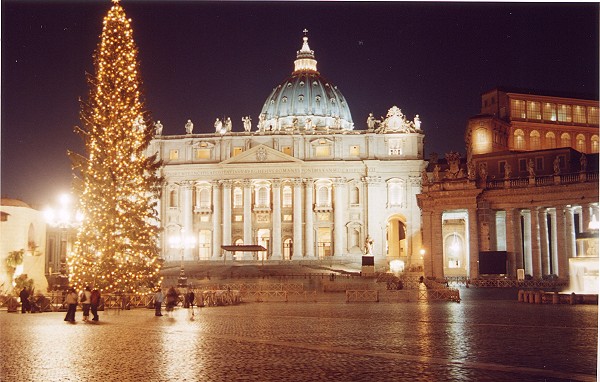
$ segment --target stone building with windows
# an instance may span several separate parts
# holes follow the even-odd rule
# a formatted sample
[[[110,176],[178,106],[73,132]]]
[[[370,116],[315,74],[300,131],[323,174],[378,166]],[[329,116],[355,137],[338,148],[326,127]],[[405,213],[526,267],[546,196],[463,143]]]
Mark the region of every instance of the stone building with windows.
[[[469,119],[465,136],[467,157],[465,162],[455,153],[448,154],[445,161],[432,160],[424,177],[423,192],[417,196],[422,215],[425,275],[440,278],[451,276],[475,278],[488,273],[494,256],[504,258],[499,261],[501,270],[490,272],[513,278],[529,276],[535,280],[550,277],[567,278],[572,270],[571,262],[584,255],[577,244],[578,236],[597,236],[598,206],[598,100],[558,97],[495,89],[482,95],[481,113]],[[597,281],[597,253],[586,252],[595,258],[595,276]]]
[[[166,261],[190,261],[223,260],[222,245],[262,245],[267,251],[255,253],[236,252],[235,260],[278,261],[332,259],[358,261],[364,253],[366,239],[373,240],[371,250],[378,264],[383,264],[392,259],[403,260],[406,266],[421,266],[421,219],[415,196],[421,191],[421,173],[424,168],[423,153],[424,136],[418,115],[409,120],[395,105],[389,109],[385,118],[376,121],[371,114],[363,128],[355,129],[349,106],[338,87],[324,79],[318,70],[315,56],[304,36],[302,47],[297,53],[293,72],[273,90],[267,98],[254,127],[249,116],[243,119],[243,128],[235,129],[230,119],[214,121],[214,132],[195,134],[190,120],[181,135],[162,135],[162,127],[159,122],[148,153],[157,153],[164,162],[162,172],[165,182],[159,206],[163,230],[161,239],[162,253]]]

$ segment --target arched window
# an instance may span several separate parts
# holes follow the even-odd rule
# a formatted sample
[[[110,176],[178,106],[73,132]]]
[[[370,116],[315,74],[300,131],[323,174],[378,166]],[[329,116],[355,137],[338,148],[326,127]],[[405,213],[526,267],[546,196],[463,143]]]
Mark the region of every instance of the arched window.
[[[210,198],[210,192],[208,188],[202,188],[199,193],[199,197],[198,204],[199,202],[199,207],[204,208],[209,208],[211,203]]]
[[[169,191],[169,207],[173,207],[171,208],[177,207],[177,190],[173,189]]]
[[[519,150],[523,150],[525,149],[525,145],[524,132],[520,129],[516,129],[518,130],[515,130],[513,135],[514,137],[514,149]]]
[[[287,208],[292,207],[292,190],[291,186],[284,186],[283,189],[283,195],[282,206]]]
[[[539,150],[540,148],[540,134],[537,130],[533,130],[530,134],[530,149],[533,150]]]
[[[269,206],[270,203],[269,198],[269,189],[265,186],[259,187],[256,193],[256,202],[257,206],[261,207],[265,207]]]
[[[239,187],[235,187],[233,191],[233,207],[236,208],[241,208],[243,205],[243,190]]]
[[[576,150],[580,151],[581,152],[586,152],[586,147],[585,136],[582,134],[578,134],[576,137]]]
[[[350,204],[353,205],[358,205],[359,203],[359,191],[358,187],[351,187],[350,192]]]
[[[330,187],[323,185],[318,187],[317,194],[317,206],[322,207],[330,207],[331,205],[331,200],[330,196],[331,194],[330,190],[331,191]]]
[[[599,136],[597,135],[593,135],[591,138],[591,152],[594,153],[598,153],[599,151]]]
[[[549,149],[556,148],[556,138],[554,133],[552,132],[547,132],[545,138],[545,148]]]
[[[393,180],[388,183],[388,206],[393,206],[395,207],[402,206],[403,192],[403,184],[397,180]]]
[[[560,141],[561,147],[571,147],[571,138],[569,133],[563,133],[560,138],[561,142]]]

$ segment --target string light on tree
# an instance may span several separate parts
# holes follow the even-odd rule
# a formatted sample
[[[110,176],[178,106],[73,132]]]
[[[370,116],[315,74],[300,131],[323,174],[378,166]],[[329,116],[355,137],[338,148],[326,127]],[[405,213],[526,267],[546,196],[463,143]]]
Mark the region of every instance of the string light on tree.
[[[80,196],[80,208],[84,216],[73,254],[69,258],[70,282],[77,289],[91,284],[107,292],[141,292],[160,284],[160,268],[158,239],[159,225],[156,205],[159,198],[162,178],[157,174],[161,164],[155,156],[148,157],[143,154],[152,137],[151,121],[142,101],[141,79],[131,24],[118,0],[113,0],[113,5],[104,19],[102,33],[94,58],[95,74],[88,76],[89,94],[87,100],[81,102],[81,126],[75,130],[82,137],[85,147],[85,156],[70,152],[75,174],[75,190]]]

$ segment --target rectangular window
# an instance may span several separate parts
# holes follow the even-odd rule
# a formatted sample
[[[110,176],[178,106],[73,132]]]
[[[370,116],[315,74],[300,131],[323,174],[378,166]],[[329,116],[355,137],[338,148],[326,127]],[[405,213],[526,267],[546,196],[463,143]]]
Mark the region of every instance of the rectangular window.
[[[544,169],[544,162],[543,157],[536,157],[535,160],[535,166],[536,170],[540,171]]]
[[[558,104],[558,121],[561,122],[572,122],[572,109],[571,105]]]
[[[511,102],[511,118],[524,119],[526,118],[526,108],[525,110],[526,105],[525,101],[512,99]]]
[[[525,159],[519,159],[519,171],[522,172],[526,172],[527,170],[527,160]]]
[[[291,222],[292,220],[292,215],[290,214],[284,214],[283,217],[283,221],[286,222]]]
[[[352,145],[354,146],[350,146],[350,155],[353,156],[359,156],[360,154],[360,147],[357,145]]]
[[[401,139],[390,139],[388,145],[389,143],[389,155],[393,156],[402,155],[401,143]]]
[[[556,111],[556,105],[551,103],[544,103],[543,110],[543,119],[546,121],[555,121],[557,120]]]
[[[541,109],[540,104],[541,103],[537,102],[528,101],[527,104],[527,118],[530,119],[537,120],[541,120]]]
[[[573,109],[573,122],[575,123],[579,123],[584,124],[587,122],[586,119],[586,108],[583,106],[576,105]]]
[[[505,161],[499,161],[498,163],[498,167],[499,175],[500,173],[503,177],[505,171],[505,167],[507,162]]]
[[[171,149],[169,153],[169,159],[171,160],[175,160],[179,159],[179,150],[175,149]]]
[[[292,150],[291,146],[283,146],[281,151],[285,154],[292,156]]]
[[[234,222],[243,222],[243,215],[234,215]]]
[[[599,111],[598,107],[589,107],[587,108],[588,114],[588,123],[598,125],[599,123]]]
[[[328,144],[326,145],[322,145],[316,146],[315,151],[316,158],[317,157],[328,157],[331,155],[330,152],[330,145]]]
[[[196,149],[195,152],[195,158],[198,159],[210,159],[210,149]]]
[[[242,153],[243,151],[243,147],[235,147],[233,148],[232,157],[234,157]]]

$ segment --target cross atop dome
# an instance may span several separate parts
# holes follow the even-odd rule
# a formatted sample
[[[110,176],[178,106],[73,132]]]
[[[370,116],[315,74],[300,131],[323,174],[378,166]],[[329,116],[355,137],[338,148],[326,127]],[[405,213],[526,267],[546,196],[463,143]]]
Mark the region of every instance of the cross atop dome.
[[[303,44],[301,48],[297,53],[297,58],[295,61],[295,67],[294,72],[305,71],[312,71],[317,72],[317,61],[315,60],[314,51],[311,50],[308,44],[308,36],[307,38],[308,29],[303,30],[304,35],[303,40]]]

